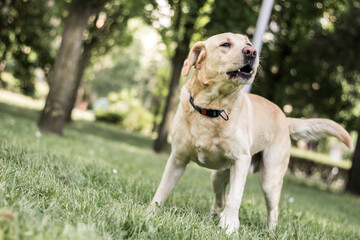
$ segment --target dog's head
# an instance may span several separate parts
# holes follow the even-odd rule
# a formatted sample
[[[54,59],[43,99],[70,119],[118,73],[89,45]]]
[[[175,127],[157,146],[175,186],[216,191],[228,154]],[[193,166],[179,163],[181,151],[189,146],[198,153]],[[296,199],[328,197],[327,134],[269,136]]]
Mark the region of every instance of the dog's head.
[[[187,76],[189,73],[192,66],[195,65],[195,71],[199,71],[204,84],[211,84],[212,82],[227,81],[237,85],[243,85],[250,84],[254,80],[259,62],[257,52],[247,37],[240,34],[225,33],[217,35],[211,37],[205,41],[196,43],[191,49],[188,57],[185,61],[182,71],[182,76]]]

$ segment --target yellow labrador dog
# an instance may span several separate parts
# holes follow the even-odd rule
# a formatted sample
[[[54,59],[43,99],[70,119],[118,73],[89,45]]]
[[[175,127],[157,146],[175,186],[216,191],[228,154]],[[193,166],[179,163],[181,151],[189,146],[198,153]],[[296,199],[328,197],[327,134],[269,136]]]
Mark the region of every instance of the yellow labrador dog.
[[[268,212],[268,229],[275,229],[278,219],[278,205],[284,176],[288,166],[290,151],[290,135],[295,135],[308,139],[315,139],[328,135],[335,136],[350,148],[353,148],[348,132],[335,122],[325,119],[301,119],[287,118],[279,107],[263,98],[252,94],[247,94],[242,91],[243,86],[251,83],[254,79],[259,62],[258,54],[247,37],[243,35],[230,33],[225,33],[211,37],[203,42],[198,42],[191,48],[188,58],[184,63],[182,75],[187,77],[193,65],[195,69],[187,83],[182,87],[178,109],[173,122],[172,133],[172,151],[167,163],[159,186],[152,202],[152,206],[162,205],[184,172],[187,164],[191,161],[195,162],[201,166],[213,169],[211,176],[212,185],[215,196],[212,211],[220,215],[220,227],[226,229],[226,233],[230,234],[237,231],[239,227],[239,220],[238,215],[247,175],[257,170],[261,171],[259,175],[261,187],[264,193]],[[229,193],[225,199],[226,187],[230,181]]]

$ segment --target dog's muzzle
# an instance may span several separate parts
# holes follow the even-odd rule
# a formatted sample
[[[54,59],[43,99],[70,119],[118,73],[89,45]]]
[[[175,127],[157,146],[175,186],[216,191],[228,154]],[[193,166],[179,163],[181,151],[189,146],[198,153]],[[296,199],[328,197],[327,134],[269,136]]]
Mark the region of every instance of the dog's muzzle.
[[[244,66],[234,71],[230,71],[225,73],[230,77],[228,78],[233,79],[238,78],[240,77],[244,79],[248,79],[252,77],[254,72],[253,69],[252,64],[249,64],[249,63]]]

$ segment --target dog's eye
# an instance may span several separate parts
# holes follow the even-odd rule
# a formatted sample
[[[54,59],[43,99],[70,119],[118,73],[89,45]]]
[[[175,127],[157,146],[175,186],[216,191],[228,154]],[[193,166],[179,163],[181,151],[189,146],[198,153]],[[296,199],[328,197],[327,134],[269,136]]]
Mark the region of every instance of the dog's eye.
[[[252,46],[252,44],[248,43],[245,45]]]
[[[221,43],[220,47],[231,47],[231,43],[227,42],[226,42],[222,44]]]

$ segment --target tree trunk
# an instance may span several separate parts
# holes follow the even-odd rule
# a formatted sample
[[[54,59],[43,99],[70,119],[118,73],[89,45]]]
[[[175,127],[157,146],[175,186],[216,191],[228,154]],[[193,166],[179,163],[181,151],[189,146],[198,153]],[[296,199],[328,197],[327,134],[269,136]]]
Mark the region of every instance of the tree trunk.
[[[90,42],[84,44],[84,47],[82,55],[80,59],[79,65],[76,77],[75,87],[71,95],[69,104],[66,108],[65,114],[66,116],[66,122],[71,122],[71,117],[72,111],[75,107],[78,94],[85,70],[88,65],[91,55],[91,51],[99,42],[99,36],[92,37]],[[122,8],[125,6],[120,6],[116,14],[112,16],[115,21],[111,21],[109,29],[104,28],[97,34],[105,36],[115,28],[118,27],[119,23],[115,20],[122,14]],[[99,12],[104,6],[107,1],[103,1],[98,3],[96,7],[94,5],[94,11]],[[95,25],[88,29],[90,33],[100,30]],[[126,22],[129,18],[129,16],[125,16],[123,21]],[[99,16],[98,13],[94,22],[96,23]]]
[[[69,104],[66,108],[65,113],[66,118],[66,122],[70,122],[71,120],[71,115],[76,103],[79,87],[80,87],[85,70],[89,62],[90,56],[91,51],[94,45],[94,42],[91,42],[87,44],[84,44],[84,47],[82,55],[80,60],[78,69],[75,82],[75,87],[71,93]]]
[[[158,137],[154,144],[154,150],[157,152],[167,152],[167,138],[169,130],[171,119],[171,112],[175,109],[178,97],[178,92],[181,72],[182,66],[187,56],[188,52],[185,48],[178,47],[174,56],[172,60],[172,71],[170,84],[169,88],[169,92],[167,96],[166,103],[161,124],[160,124],[158,132]]]
[[[178,91],[181,72],[182,66],[188,54],[191,38],[194,31],[195,22],[198,16],[200,8],[202,8],[206,1],[202,0],[203,1],[198,1],[193,1],[194,5],[191,6],[191,10],[186,18],[186,22],[184,26],[184,31],[185,33],[182,40],[180,38],[178,41],[178,46],[172,59],[172,69],[171,80],[168,94],[161,124],[160,124],[158,132],[158,136],[154,143],[154,147],[153,148],[155,152],[167,152],[167,138],[169,130],[171,119],[172,113],[175,109],[178,97]],[[179,31],[182,17],[182,12],[181,8],[182,6],[181,1],[178,1],[178,7],[177,9],[178,13],[176,14],[177,18],[174,25],[174,29]]]
[[[47,97],[46,103],[39,120],[39,128],[45,131],[49,131],[62,136],[62,131],[65,124],[66,108],[69,104],[71,94],[75,88],[75,79],[81,54],[83,43],[82,36],[87,27],[87,21],[91,12],[91,5],[81,0],[74,0],[70,3],[69,14],[65,21],[61,45],[58,54],[56,58],[51,80],[49,93]]]
[[[352,166],[349,172],[349,175],[346,187],[346,190],[351,193],[355,194],[360,195],[360,123],[359,121],[358,130],[358,136],[355,151],[352,160]]]

